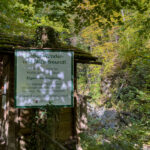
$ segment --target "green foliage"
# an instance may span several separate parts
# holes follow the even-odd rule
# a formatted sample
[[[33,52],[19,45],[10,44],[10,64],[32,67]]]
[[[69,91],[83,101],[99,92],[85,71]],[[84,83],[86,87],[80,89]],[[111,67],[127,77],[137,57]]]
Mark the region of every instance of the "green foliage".
[[[46,2],[36,2],[32,0],[26,1],[12,0],[8,2],[7,2],[3,0],[0,3],[0,21],[1,19],[0,27],[0,31],[4,33],[27,36],[28,38],[31,37],[33,38],[35,31],[38,26],[50,26],[54,28],[56,30],[60,32],[65,31],[67,31],[67,29],[64,29],[61,23],[57,21],[51,20],[48,14],[50,14],[54,17],[52,18],[56,18],[55,15],[51,14],[53,13],[54,10],[50,8],[50,4],[49,6]],[[54,5],[53,3],[53,7],[55,7]]]
[[[149,129],[149,124],[146,128],[144,124],[142,124],[140,120],[130,118],[131,120],[130,125],[125,127],[126,126],[123,126],[117,129],[110,129],[112,128],[106,129],[100,129],[100,130],[95,128],[94,130],[94,134],[93,132],[86,132],[81,134],[81,138],[83,150],[99,150],[97,149],[107,150],[111,149],[112,150],[139,150],[142,148],[142,144],[143,142],[146,143],[150,140],[148,131]],[[95,121],[93,122],[94,123],[89,125],[93,128],[94,126]],[[90,118],[92,119],[91,120],[96,120],[94,119]]]
[[[51,104],[53,103],[49,102],[49,104],[48,104],[41,109],[43,112],[43,116],[46,115],[48,119],[49,118],[52,119],[54,117],[57,115],[58,115],[58,114],[60,110],[61,109],[56,106]]]
[[[83,30],[81,35],[86,43],[90,43],[92,52],[96,56],[101,56],[103,63],[102,67],[100,68],[100,72],[94,72],[97,74],[101,75],[101,79],[100,84],[104,84],[102,83],[105,82],[105,87],[97,101],[103,101],[103,99],[106,99],[106,103],[103,104],[107,107],[112,107],[117,110],[120,115],[120,127],[117,129],[108,129],[100,130],[96,128],[95,124],[98,125],[97,120],[91,118],[89,121],[89,129],[93,129],[96,132],[87,131],[89,132],[81,134],[83,149],[88,150],[94,149],[119,150],[140,150],[143,144],[150,144],[150,116],[150,58],[150,52],[149,39],[150,35],[149,20],[149,9],[145,9],[145,7],[143,3],[139,1],[140,11],[135,10],[131,10],[127,8],[122,10],[120,15],[118,11],[118,16],[121,15],[123,20],[124,25],[120,25],[118,21],[113,24],[111,29],[101,28],[95,24]],[[111,97],[106,96],[109,95],[104,91],[109,91]],[[93,91],[99,92],[95,90],[98,88],[93,86]],[[141,14],[142,10],[144,10],[144,15]],[[101,21],[105,24],[105,19]],[[150,2],[147,2],[148,7]],[[112,16],[111,20],[115,19]],[[102,86],[99,88],[103,88]]]
[[[100,92],[100,73],[99,75],[100,71],[100,67],[102,66],[94,65],[87,65],[83,64],[81,65],[82,64],[78,65],[78,77],[77,81],[78,85],[78,92],[81,94],[90,96],[92,100],[91,102],[99,104],[98,103],[98,101],[101,93]]]
[[[64,1],[64,0],[47,1],[47,0],[43,1],[37,0],[36,1],[32,0],[11,0],[7,3],[5,0],[1,0],[0,5],[0,11],[1,9],[0,17],[1,21],[0,26],[0,30],[3,30],[3,32],[10,32],[14,34],[18,34],[29,35],[34,33],[34,30],[37,25],[48,25],[58,29],[62,31],[63,27],[72,29],[73,32],[80,32],[83,28],[95,23],[99,26],[107,28],[111,28],[116,22],[122,24],[123,22],[122,16],[117,14],[123,9],[129,8],[133,10],[137,10],[141,14],[145,12],[148,8],[149,4],[149,0],[129,1],[110,1],[106,2],[105,0],[99,0],[95,1],[87,0],[82,1],[68,0]]]

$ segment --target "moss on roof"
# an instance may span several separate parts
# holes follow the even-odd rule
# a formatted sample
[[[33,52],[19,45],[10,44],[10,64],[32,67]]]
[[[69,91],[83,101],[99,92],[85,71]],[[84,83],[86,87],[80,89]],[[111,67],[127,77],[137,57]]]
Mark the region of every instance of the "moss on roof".
[[[29,39],[26,38],[22,36],[16,36],[8,35],[0,33],[0,53],[14,53],[15,49],[41,49],[45,50],[45,49],[62,50],[70,50],[74,51],[75,57],[75,61],[78,62],[84,63],[88,63],[92,62],[93,63],[97,61],[97,58],[93,56],[90,53],[72,46],[65,45],[59,41],[55,41],[55,45],[50,43],[53,41],[47,41],[50,42],[45,45],[50,47],[40,47],[42,46],[37,44],[37,40]]]

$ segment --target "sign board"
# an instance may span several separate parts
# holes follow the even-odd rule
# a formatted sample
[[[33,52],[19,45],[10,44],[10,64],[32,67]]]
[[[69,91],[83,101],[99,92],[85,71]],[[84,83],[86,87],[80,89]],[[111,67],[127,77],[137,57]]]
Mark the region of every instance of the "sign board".
[[[15,103],[16,107],[20,108],[33,107],[39,107],[47,105],[50,101],[53,105],[59,106],[72,107],[73,105],[73,82],[74,74],[73,76],[74,60],[74,52],[72,51],[67,51],[61,50],[63,51],[51,50],[38,50],[32,49],[34,50],[16,50],[15,53],[15,69],[16,67],[15,76]]]

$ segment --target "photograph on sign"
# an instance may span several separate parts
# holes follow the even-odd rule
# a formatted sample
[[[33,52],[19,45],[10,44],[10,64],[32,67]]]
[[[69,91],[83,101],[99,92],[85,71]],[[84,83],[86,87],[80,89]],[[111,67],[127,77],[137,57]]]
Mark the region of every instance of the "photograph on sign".
[[[44,106],[50,103],[57,106],[65,106],[72,107],[73,105],[73,75],[74,61],[73,56],[74,58],[74,53],[73,51],[69,51],[43,50],[16,50],[15,53],[15,65],[16,69],[15,76],[16,77],[15,82],[15,101],[16,107],[37,107]]]

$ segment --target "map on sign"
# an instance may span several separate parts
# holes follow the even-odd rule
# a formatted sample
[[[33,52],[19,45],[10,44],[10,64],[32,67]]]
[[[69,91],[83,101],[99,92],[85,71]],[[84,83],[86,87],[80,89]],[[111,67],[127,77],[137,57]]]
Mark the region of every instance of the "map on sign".
[[[74,56],[74,52],[72,51],[68,51],[44,50],[16,50],[15,53],[15,65],[16,69],[15,74],[16,79],[15,80],[15,103],[16,107],[20,108],[29,107],[38,107],[47,105],[49,102],[54,105],[59,106],[73,107],[73,80]]]

